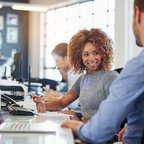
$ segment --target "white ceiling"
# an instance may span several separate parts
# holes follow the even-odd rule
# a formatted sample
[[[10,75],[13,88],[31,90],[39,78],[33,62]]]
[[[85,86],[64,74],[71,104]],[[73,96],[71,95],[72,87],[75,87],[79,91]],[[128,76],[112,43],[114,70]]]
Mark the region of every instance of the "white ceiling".
[[[49,10],[62,7],[78,3],[81,2],[88,1],[90,0],[29,0],[29,3],[25,4],[27,3],[22,4],[24,3],[7,2],[0,2],[1,5],[5,6],[9,6],[11,7],[15,5],[22,6],[20,5],[25,6],[29,6],[36,7],[38,6],[42,8],[43,7],[45,7],[45,9]]]
[[[89,1],[87,0],[30,0],[28,1],[32,4],[48,5],[47,6],[62,4],[71,4],[84,1]]]
[[[48,6],[49,11],[51,9],[52,9],[61,7],[73,4],[80,2],[89,1],[87,0],[29,0],[29,3],[32,4],[41,5]]]
[[[52,5],[63,2],[70,1],[68,0],[29,0],[30,3],[35,4],[43,4],[41,5],[45,4],[48,5]]]

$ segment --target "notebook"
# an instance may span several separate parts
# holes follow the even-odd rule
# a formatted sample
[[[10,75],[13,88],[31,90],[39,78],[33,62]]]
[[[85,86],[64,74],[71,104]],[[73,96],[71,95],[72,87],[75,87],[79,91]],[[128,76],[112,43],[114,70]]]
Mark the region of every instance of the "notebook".
[[[8,132],[11,133],[54,133],[52,134],[56,133],[56,132],[60,127],[61,126],[57,123],[51,122],[52,121],[45,123],[30,123],[14,122],[3,122],[0,126],[0,133],[5,133],[3,132],[8,133]]]

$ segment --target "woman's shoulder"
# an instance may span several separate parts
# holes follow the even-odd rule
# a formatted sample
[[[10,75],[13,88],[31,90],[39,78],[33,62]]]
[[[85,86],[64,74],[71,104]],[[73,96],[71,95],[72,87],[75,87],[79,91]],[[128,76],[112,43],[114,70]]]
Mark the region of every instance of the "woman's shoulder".
[[[85,77],[86,77],[87,73],[82,73],[79,78],[81,79]]]
[[[107,70],[106,73],[111,74],[118,74],[118,72],[114,70]]]
[[[105,77],[112,77],[116,78],[119,74],[117,71],[113,70],[112,70],[105,71],[105,75],[104,73]]]

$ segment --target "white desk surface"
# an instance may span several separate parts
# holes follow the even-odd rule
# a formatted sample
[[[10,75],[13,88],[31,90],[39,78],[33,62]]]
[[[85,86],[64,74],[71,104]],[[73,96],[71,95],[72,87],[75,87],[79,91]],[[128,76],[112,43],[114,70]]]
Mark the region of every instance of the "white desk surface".
[[[49,134],[43,133],[0,133],[0,144],[74,144],[74,140],[73,135],[71,130],[66,128],[61,128],[55,133],[47,133]],[[35,115],[36,116],[13,116],[6,113],[6,114],[3,115],[3,117],[5,121],[20,122],[25,122],[30,123],[28,122],[41,123],[45,123],[48,121],[52,121],[61,124],[63,121],[68,120],[69,120],[69,117],[67,115],[63,115],[58,113],[59,114],[54,113],[40,114],[39,116]]]

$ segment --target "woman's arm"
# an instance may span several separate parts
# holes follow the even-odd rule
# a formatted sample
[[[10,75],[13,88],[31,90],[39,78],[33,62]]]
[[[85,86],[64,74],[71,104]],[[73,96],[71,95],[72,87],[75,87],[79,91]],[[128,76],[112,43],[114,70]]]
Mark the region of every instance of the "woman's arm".
[[[78,98],[73,90],[69,90],[66,94],[65,96],[64,96],[60,99],[55,101],[49,102],[44,102],[38,97],[33,97],[33,100],[36,104],[37,110],[39,112],[46,112],[47,110],[50,111],[54,111],[61,110],[67,106],[71,103]]]
[[[44,97],[44,101],[45,101],[49,102],[58,100],[62,98],[62,94],[58,92],[51,89],[48,90],[44,92],[43,91]]]

